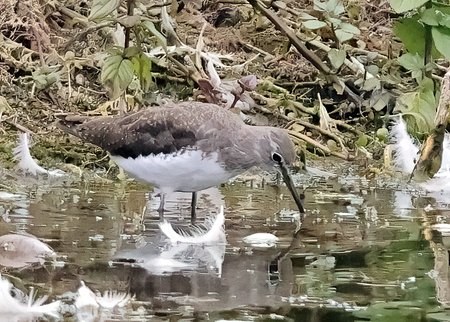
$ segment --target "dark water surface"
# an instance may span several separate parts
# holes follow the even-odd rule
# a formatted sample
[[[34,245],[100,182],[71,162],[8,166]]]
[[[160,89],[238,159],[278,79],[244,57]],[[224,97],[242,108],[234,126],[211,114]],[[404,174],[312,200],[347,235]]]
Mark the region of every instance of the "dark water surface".
[[[24,284],[42,287],[42,293],[51,293],[51,299],[63,299],[64,320],[75,321],[74,296],[82,280],[93,290],[105,291],[111,289],[130,293],[136,297],[129,306],[104,313],[94,321],[202,321],[206,320],[279,321],[450,321],[450,314],[444,310],[450,301],[448,237],[432,225],[449,222],[450,195],[427,196],[381,179],[369,181],[347,173],[340,178],[298,177],[299,183],[306,186],[306,215],[297,238],[292,239],[299,216],[286,188],[255,182],[237,182],[201,193],[198,212],[200,224],[208,216],[217,212],[221,205],[225,206],[226,245],[207,246],[185,245],[168,245],[159,230],[156,210],[160,200],[136,185],[81,183],[72,184],[31,182],[28,187],[8,191],[8,187],[0,188],[0,235],[12,232],[25,232],[36,236],[51,246],[57,253],[57,260],[40,267],[21,269],[3,268],[4,276],[20,278]],[[189,194],[177,194],[169,197],[167,218],[176,227],[189,227]],[[275,248],[255,248],[244,243],[241,238],[257,232],[268,232],[280,237]],[[288,253],[278,261],[273,260],[288,247]]]

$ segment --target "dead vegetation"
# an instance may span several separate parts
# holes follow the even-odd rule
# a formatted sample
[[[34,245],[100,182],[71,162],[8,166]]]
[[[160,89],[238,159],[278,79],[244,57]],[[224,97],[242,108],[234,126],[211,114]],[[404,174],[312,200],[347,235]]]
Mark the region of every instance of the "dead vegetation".
[[[114,114],[137,109],[143,105],[163,104],[165,100],[184,100],[191,97],[223,105],[227,108],[238,108],[246,121],[255,124],[271,124],[286,127],[300,149],[323,155],[333,155],[348,160],[359,156],[376,158],[386,138],[375,134],[375,130],[386,125],[397,95],[411,86],[401,78],[400,67],[391,60],[399,55],[401,46],[392,35],[392,12],[386,0],[369,1],[347,0],[342,5],[337,1],[254,1],[232,0],[210,1],[116,1],[120,5],[105,17],[93,17],[94,5],[101,1],[23,1],[7,0],[0,3],[0,132],[1,165],[10,167],[18,130],[30,132],[38,143],[32,152],[41,162],[53,164],[62,161],[90,167],[108,167],[103,152],[62,135],[54,126],[55,116],[60,113]],[[145,59],[138,62],[143,66],[150,59],[148,74],[135,74],[122,92],[119,83],[102,75],[106,62],[121,47],[118,55],[131,60],[145,53]],[[321,10],[317,4],[332,2],[341,6]],[[257,87],[252,85],[254,76],[258,81]]]

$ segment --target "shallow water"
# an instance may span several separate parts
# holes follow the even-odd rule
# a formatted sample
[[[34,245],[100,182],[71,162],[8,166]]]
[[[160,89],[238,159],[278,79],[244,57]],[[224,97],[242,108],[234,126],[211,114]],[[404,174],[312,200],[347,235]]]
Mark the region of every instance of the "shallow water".
[[[426,196],[413,189],[382,179],[369,181],[348,173],[338,178],[323,178],[304,175],[296,178],[299,184],[306,186],[306,214],[299,233],[293,238],[299,216],[286,188],[255,181],[237,182],[203,192],[199,198],[198,223],[217,213],[221,205],[225,205],[226,246],[169,245],[159,231],[156,209],[160,201],[144,187],[135,185],[50,182],[22,182],[14,192],[4,187],[0,189],[0,236],[12,232],[24,232],[34,235],[51,246],[57,252],[57,260],[22,269],[3,268],[3,276],[19,278],[25,287],[36,285],[42,294],[51,294],[51,299],[63,299],[64,321],[78,321],[73,303],[81,279],[94,291],[116,290],[136,296],[128,307],[102,312],[93,321],[182,321],[225,320],[262,321],[276,320],[297,321],[431,321],[450,320],[445,308],[450,302],[448,234],[440,232],[432,225],[448,222],[450,197],[443,195]],[[176,194],[168,197],[166,218],[176,227],[190,228],[189,194]],[[242,241],[243,236],[261,232],[272,233],[280,238],[274,248],[253,248]]]

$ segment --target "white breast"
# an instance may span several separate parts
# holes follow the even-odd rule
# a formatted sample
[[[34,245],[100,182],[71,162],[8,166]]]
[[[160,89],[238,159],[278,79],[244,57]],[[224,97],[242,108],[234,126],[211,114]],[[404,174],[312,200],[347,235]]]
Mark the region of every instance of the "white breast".
[[[187,150],[182,153],[172,154],[169,155],[161,153],[156,155],[142,156],[135,158],[125,158],[118,156],[110,156],[114,161],[129,174],[136,178],[152,184],[160,189],[164,192],[180,191],[185,192],[199,191],[219,184],[225,182],[237,174],[228,172],[219,164],[217,153],[211,153],[207,155],[198,150]]]

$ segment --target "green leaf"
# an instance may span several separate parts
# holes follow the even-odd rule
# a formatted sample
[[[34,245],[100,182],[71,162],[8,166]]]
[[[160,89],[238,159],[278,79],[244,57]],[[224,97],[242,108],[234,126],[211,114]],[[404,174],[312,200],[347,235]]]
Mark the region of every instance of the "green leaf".
[[[145,54],[141,53],[141,54],[133,57],[131,61],[132,61],[133,65],[134,73],[138,78],[141,86],[141,88],[145,93],[149,90],[152,83],[151,62],[151,61]]]
[[[450,29],[445,27],[433,27],[432,30],[432,37],[436,48],[446,59],[450,59]]]
[[[319,29],[326,26],[327,25],[325,22],[318,20],[307,20],[302,23],[304,27],[310,30],[314,30]]]
[[[348,23],[340,22],[339,20],[339,23],[333,25],[339,26],[335,29],[335,34],[337,38],[340,42],[344,42],[351,39],[352,38],[356,35],[360,35],[360,30],[356,27]]]
[[[337,0],[329,0],[325,2],[326,4],[325,10],[330,14],[336,16],[338,16],[345,12],[344,6],[342,5],[341,1]]]
[[[407,53],[396,59],[401,66],[410,71],[422,71],[424,68],[424,59],[420,55],[416,53],[416,54]]]
[[[379,67],[376,65],[369,65],[367,66],[366,67],[366,71],[371,74],[373,75],[377,75],[379,72]]]
[[[346,51],[343,49],[338,50],[333,48],[328,52],[328,57],[332,66],[336,69],[340,68],[344,62],[344,61],[346,57]]]
[[[432,79],[425,78],[422,82],[420,87],[417,91],[403,94],[397,99],[395,111],[399,111],[404,114],[405,118],[410,118],[407,123],[409,124],[413,124],[412,132],[419,133],[428,133],[434,126],[434,121],[437,103],[433,92],[434,86]]]
[[[123,17],[117,19],[117,22],[126,28],[131,28],[138,24],[141,20],[142,17],[137,15],[127,15]]]
[[[443,14],[442,18],[439,21],[439,25],[443,26],[444,27],[450,28],[450,15],[446,14]]]
[[[140,53],[140,49],[139,48],[135,46],[130,46],[132,47],[125,48],[123,52],[123,57],[128,58],[134,57]]]
[[[425,40],[425,29],[423,25],[418,21],[420,16],[418,15],[412,16],[414,17],[400,19],[394,26],[394,32],[400,39],[403,43],[407,50],[411,53],[417,53],[422,56],[424,55]]]
[[[397,59],[398,63],[403,67],[411,72],[412,77],[420,81],[423,77],[425,69],[424,60],[424,58],[417,54],[406,53]]]
[[[326,11],[326,2],[323,2],[319,0],[314,0],[314,10],[319,11]]]
[[[338,82],[333,82],[333,87],[337,93],[338,95],[342,95],[344,91],[346,86],[344,82],[339,77]]]
[[[341,23],[339,26],[339,28],[346,32],[351,33],[355,35],[359,35],[360,34],[360,30],[355,26],[351,24],[347,23]]]
[[[96,20],[100,20],[106,17],[114,11],[120,4],[121,0],[94,0],[93,2],[91,11],[89,16],[88,19],[91,20],[95,21]]]
[[[440,21],[442,17],[442,14],[434,8],[430,8],[425,10],[421,13],[420,21],[430,26],[438,26]]]
[[[388,0],[388,1],[393,9],[398,13],[402,13],[410,10],[415,9],[420,7],[429,1],[430,0]]]
[[[301,12],[299,18],[302,20],[317,20],[318,18],[303,12]]]
[[[330,22],[333,26],[338,27],[342,22],[342,20],[338,18],[329,17],[327,18],[328,22]]]
[[[341,29],[336,29],[335,32],[335,34],[338,40],[342,43],[349,40],[353,38],[354,34],[352,33],[347,32]]]
[[[128,59],[124,59],[123,57],[118,55],[107,57],[102,68],[101,79],[102,83],[107,84],[112,88],[112,98],[114,99],[118,97],[124,91],[125,91],[128,85],[133,79],[133,66],[132,62]]]
[[[383,127],[381,128],[379,128],[376,132],[376,137],[381,141],[386,142],[389,136],[389,132],[387,128]]]
[[[365,80],[362,89],[366,91],[372,91],[375,89],[376,89],[380,88],[381,84],[380,80],[379,79],[375,77],[372,77]]]
[[[368,142],[368,136],[365,134],[361,134],[355,143],[357,147],[363,147],[367,146]]]
[[[153,22],[149,20],[144,20],[142,24],[149,32],[155,36],[157,40],[161,45],[165,50],[167,46],[167,42],[166,37],[157,30]]]
[[[123,58],[121,55],[112,55],[106,59],[102,67],[101,78],[101,82],[103,83],[112,78],[116,70],[118,65],[119,65]]]
[[[379,112],[384,109],[388,105],[391,98],[391,94],[387,92],[383,91],[383,89],[379,90],[381,91],[374,91],[370,99],[370,104],[373,110]]]

